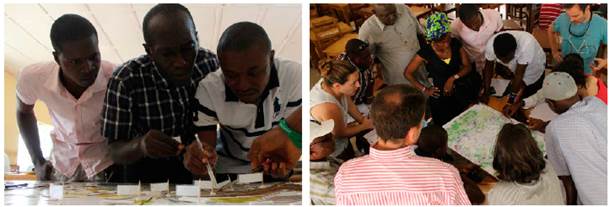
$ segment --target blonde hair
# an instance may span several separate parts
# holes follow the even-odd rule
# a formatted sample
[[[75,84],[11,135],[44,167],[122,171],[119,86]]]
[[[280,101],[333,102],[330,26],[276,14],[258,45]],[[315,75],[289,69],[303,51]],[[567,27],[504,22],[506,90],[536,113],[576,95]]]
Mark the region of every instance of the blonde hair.
[[[323,79],[323,82],[328,85],[332,85],[334,83],[344,84],[346,82],[349,75],[357,71],[357,69],[350,63],[346,61],[342,60],[329,60],[322,65],[320,69],[320,73]]]

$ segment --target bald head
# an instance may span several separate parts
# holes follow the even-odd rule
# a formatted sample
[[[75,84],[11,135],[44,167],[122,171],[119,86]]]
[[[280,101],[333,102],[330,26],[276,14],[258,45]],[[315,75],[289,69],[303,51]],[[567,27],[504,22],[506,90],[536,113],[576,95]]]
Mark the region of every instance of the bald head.
[[[403,84],[399,84],[386,87],[376,96],[372,104],[370,115],[373,121],[376,131],[380,138],[385,140],[394,139],[400,139],[404,138],[410,129],[414,127],[418,127],[422,121],[425,110],[426,98],[420,91],[410,86]]]
[[[219,40],[217,48],[217,53],[219,54],[228,51],[232,51],[237,52],[244,51],[251,48],[255,46],[259,47],[262,51],[261,52],[267,53],[271,51],[271,42],[267,34],[263,28],[257,24],[250,22],[239,22],[230,26],[224,31]]]
[[[396,5],[392,4],[375,4],[374,7],[376,17],[385,25],[392,25],[396,22],[397,18],[397,10]]]

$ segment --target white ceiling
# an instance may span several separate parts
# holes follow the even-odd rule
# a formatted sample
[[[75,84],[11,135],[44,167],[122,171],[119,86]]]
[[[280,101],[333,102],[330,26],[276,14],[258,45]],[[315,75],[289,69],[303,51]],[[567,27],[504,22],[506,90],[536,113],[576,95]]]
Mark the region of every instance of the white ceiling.
[[[51,25],[55,19],[66,13],[75,13],[87,18],[94,25],[98,32],[99,44],[100,51],[103,59],[119,64],[145,53],[142,47],[143,39],[141,26],[144,15],[155,4],[5,4],[5,61],[4,66],[6,71],[16,76],[21,68],[40,61],[52,61],[52,47],[49,36]],[[267,32],[278,57],[301,62],[301,4],[288,4],[284,5],[270,4],[185,4],[193,16],[199,34],[200,46],[215,51],[219,36],[229,25],[241,21],[252,21],[262,26]]]

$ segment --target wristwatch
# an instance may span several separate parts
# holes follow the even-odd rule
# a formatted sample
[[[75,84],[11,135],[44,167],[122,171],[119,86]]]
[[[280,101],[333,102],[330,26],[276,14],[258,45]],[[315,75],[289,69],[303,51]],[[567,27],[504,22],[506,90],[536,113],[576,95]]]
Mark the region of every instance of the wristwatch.
[[[456,74],[452,77],[456,80],[460,78],[461,77],[457,74]]]

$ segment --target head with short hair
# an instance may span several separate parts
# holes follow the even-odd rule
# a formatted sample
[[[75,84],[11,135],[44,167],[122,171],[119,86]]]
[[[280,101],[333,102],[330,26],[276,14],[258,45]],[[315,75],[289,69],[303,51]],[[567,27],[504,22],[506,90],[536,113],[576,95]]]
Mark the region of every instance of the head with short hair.
[[[482,15],[479,10],[480,10],[480,8],[478,4],[461,4],[458,9],[457,12],[459,18],[462,23],[469,28],[475,31],[478,31],[482,25],[483,24],[483,20]]]
[[[375,16],[385,25],[393,25],[396,21],[398,17],[397,16],[397,9],[395,4],[373,4]]]
[[[148,11],[144,17],[143,21],[142,32],[143,30],[144,39],[147,44],[153,44],[155,38],[151,34],[150,28],[151,21],[155,16],[160,15],[167,17],[165,18],[170,18],[177,14],[185,14],[187,18],[187,23],[191,24],[192,28],[196,32],[195,25],[192,16],[190,12],[187,8],[180,4],[157,4]]]
[[[564,72],[569,74],[574,80],[576,84],[579,88],[586,88],[586,77],[584,73],[584,62],[581,56],[575,53],[571,53],[565,56],[564,55],[563,61],[557,65],[553,71],[554,72]]]
[[[359,77],[359,71],[348,62],[343,60],[331,60],[324,63],[321,68],[320,71],[322,78],[322,83],[325,87],[329,87],[343,95],[351,97],[355,94],[360,86]]]
[[[356,38],[355,38],[353,39],[352,39],[347,42],[345,50],[346,54],[352,62],[356,65],[361,68],[366,68],[370,67],[373,62],[373,58],[372,57],[369,49],[369,45],[365,42]]]
[[[565,13],[567,14],[570,19],[571,22],[576,23],[584,23],[589,15],[591,14],[591,9],[589,4],[562,4],[563,8],[565,9]]]
[[[219,57],[221,68],[225,79],[225,83],[228,87],[242,102],[249,103],[255,103],[263,93],[269,81],[273,63],[274,53],[272,49],[271,42],[265,30],[257,24],[250,22],[238,22],[229,26],[221,35],[217,48],[217,53]]]
[[[79,15],[75,14],[65,14],[55,20],[51,27],[50,36],[51,41],[53,48],[56,52],[62,52],[62,43],[70,41],[80,40],[89,38],[93,36],[97,41],[97,32],[95,28],[90,21]]]
[[[371,106],[370,116],[373,122],[378,136],[383,140],[397,142],[406,139],[411,132],[413,136],[411,140],[406,140],[408,145],[412,145],[417,143],[417,137],[422,126],[422,122],[426,106],[426,97],[418,90],[405,84],[397,84],[385,88],[376,95]]]
[[[447,144],[448,140],[448,134],[446,130],[442,127],[437,125],[430,125],[422,129],[421,133],[418,140],[418,147],[415,152],[420,156],[431,157],[441,160],[445,157],[448,148]]]
[[[74,87],[87,88],[95,82],[101,63],[101,56],[99,51],[97,31],[91,23],[83,17],[75,14],[65,14],[54,21],[51,27],[50,36],[51,42],[54,50],[53,54],[55,62],[59,64],[65,87]]]
[[[527,126],[520,124],[512,124],[508,123],[503,126],[498,135],[497,138],[493,153],[494,157],[492,166],[496,171],[499,179],[505,181],[512,182],[516,182],[524,184],[529,183],[533,181],[537,181],[545,167],[545,161],[542,153]]]
[[[514,58],[517,46],[517,42],[515,38],[512,34],[506,32],[498,35],[494,38],[493,46],[494,52],[497,58],[501,60],[502,62],[507,63],[511,61]]]
[[[192,75],[194,72],[194,64],[198,53],[199,47],[196,28],[191,15],[187,8],[179,4],[157,4],[147,12],[143,20],[143,26],[142,28],[145,41],[144,47],[148,55],[154,62],[156,67],[163,77],[167,79],[169,83],[178,86],[184,85],[190,83]]]

